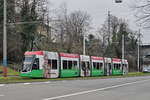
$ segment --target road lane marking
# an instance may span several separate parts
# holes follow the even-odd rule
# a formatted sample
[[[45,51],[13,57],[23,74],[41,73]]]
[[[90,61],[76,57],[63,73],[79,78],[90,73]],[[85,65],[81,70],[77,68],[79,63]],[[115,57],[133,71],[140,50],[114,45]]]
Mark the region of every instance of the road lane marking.
[[[0,84],[0,86],[5,86],[5,84]]]
[[[0,97],[4,96],[5,95],[0,95]]]
[[[150,79],[146,79],[148,80],[137,81],[129,83],[125,83],[120,85],[116,85],[103,88],[96,89],[92,90],[90,90],[79,92],[74,93],[65,95],[59,96],[49,98],[41,99],[44,100],[53,100],[62,98],[74,96],[79,95],[90,93],[98,91],[103,91],[104,90],[116,88],[121,87],[128,85],[134,84],[137,83],[141,83],[147,81],[149,81]]]
[[[52,83],[48,81],[46,82],[43,83]]]
[[[24,85],[28,85],[32,83],[24,83]]]

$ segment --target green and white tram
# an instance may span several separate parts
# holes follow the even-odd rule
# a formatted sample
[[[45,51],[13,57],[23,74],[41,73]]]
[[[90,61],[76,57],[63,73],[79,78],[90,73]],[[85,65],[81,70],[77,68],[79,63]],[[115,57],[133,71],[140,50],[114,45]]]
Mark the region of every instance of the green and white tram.
[[[118,75],[127,74],[128,72],[128,61],[124,59],[125,60],[113,58],[98,57],[94,56],[82,55],[74,54],[62,53],[43,51],[32,51],[30,52],[28,51],[24,53],[24,60],[22,65],[21,74],[22,77],[26,77],[49,78],[69,77],[79,77],[100,76],[107,75],[105,76],[114,75]]]

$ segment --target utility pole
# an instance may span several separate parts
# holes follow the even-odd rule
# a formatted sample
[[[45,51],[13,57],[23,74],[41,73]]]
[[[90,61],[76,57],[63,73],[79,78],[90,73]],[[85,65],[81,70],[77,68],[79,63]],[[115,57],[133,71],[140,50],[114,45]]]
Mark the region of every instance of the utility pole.
[[[124,61],[124,32],[122,35],[122,58]]]
[[[83,35],[83,55],[85,55],[85,32]]]
[[[108,45],[110,45],[110,11],[108,11],[108,37],[109,35],[108,40]]]
[[[138,56],[137,67],[138,73],[140,70],[140,49],[139,51],[140,47],[140,39],[141,33],[140,35],[140,30],[139,28],[138,40]]]
[[[4,0],[4,12],[3,10],[4,15],[2,16],[4,16],[3,23],[3,74],[5,78],[7,75],[7,28],[6,30],[7,26],[6,28],[7,22],[7,15],[6,8],[7,10],[6,5],[6,0]]]

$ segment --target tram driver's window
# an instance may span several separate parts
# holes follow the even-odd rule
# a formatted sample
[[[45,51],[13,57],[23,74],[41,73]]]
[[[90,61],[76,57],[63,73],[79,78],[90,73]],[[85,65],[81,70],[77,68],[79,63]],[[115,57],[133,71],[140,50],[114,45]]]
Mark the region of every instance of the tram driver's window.
[[[100,63],[100,69],[103,69],[103,63]]]
[[[39,70],[39,58],[36,58],[33,64],[32,69],[33,70]]]
[[[52,60],[52,69],[57,69],[57,60]]]

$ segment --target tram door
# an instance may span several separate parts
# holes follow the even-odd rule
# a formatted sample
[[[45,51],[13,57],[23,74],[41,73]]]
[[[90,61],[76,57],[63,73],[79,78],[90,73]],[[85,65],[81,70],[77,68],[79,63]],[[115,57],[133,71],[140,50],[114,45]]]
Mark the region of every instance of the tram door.
[[[91,72],[90,67],[90,57],[85,55],[80,55],[80,62],[81,60],[80,65],[80,76],[85,77],[90,76]]]
[[[127,60],[123,59],[122,60],[122,65],[123,75],[127,74],[128,72],[128,64]]]
[[[58,67],[59,63],[58,58],[58,53],[54,52],[48,52],[46,53],[48,57],[48,63],[50,67],[51,68],[46,69],[48,70],[48,75],[45,76],[48,78],[58,78],[59,76],[59,65]]]
[[[110,75],[109,74],[109,67],[108,69],[109,65],[108,63],[105,63],[104,74],[106,76]]]
[[[105,58],[105,71],[104,72],[105,76],[113,75],[112,74],[112,69],[111,58]]]
[[[110,63],[108,64],[109,68],[109,73],[108,71],[109,75],[112,75],[112,64]]]

